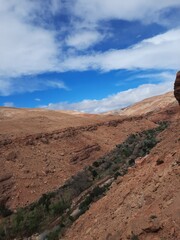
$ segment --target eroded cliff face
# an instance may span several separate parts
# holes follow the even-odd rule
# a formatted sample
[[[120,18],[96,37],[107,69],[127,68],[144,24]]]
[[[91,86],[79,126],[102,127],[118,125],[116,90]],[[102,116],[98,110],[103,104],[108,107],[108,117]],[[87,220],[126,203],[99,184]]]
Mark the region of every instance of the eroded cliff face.
[[[180,106],[180,71],[178,71],[176,75],[176,79],[174,85],[174,95]]]

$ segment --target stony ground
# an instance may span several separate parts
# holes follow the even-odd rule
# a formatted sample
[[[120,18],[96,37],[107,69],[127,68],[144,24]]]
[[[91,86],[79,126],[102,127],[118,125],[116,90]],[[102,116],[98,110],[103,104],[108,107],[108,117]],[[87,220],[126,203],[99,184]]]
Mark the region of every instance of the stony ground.
[[[180,239],[180,168],[180,125],[179,127],[180,115],[178,107],[177,110],[177,114],[169,128],[159,135],[161,142],[155,147],[149,155],[136,161],[136,166],[129,170],[128,174],[123,177],[119,177],[105,197],[92,205],[89,210],[76,221],[63,239],[67,240],[70,239],[76,240],[80,239],[87,240],[124,240],[128,239],[151,240],[175,240]]]
[[[130,118],[116,123],[113,120],[112,125],[107,122],[103,122],[99,125],[94,124],[90,126],[75,128],[69,128],[57,131],[32,135],[21,138],[16,138],[9,142],[7,145],[3,143],[0,149],[1,154],[0,155],[1,166],[0,173],[2,186],[0,188],[1,193],[1,198],[8,198],[8,205],[13,209],[30,203],[38,199],[43,193],[51,191],[58,188],[61,185],[70,177],[82,169],[85,165],[89,165],[99,157],[110,151],[115,145],[120,143],[126,139],[129,134],[151,128],[156,124],[146,119],[134,119],[134,124],[133,126]]]
[[[112,150],[117,144],[121,143],[132,133],[138,132],[155,127],[157,122],[163,120],[171,122],[170,127],[160,135],[161,141],[147,157],[138,160],[135,168],[130,169],[127,175],[117,180],[105,197],[93,204],[87,212],[79,218],[67,232],[63,239],[84,239],[115,240],[121,239],[174,240],[179,238],[179,207],[180,203],[179,194],[180,128],[179,129],[180,113],[178,105],[173,98],[172,92],[165,95],[149,99],[135,105],[119,114],[101,115],[90,115],[73,112],[64,112],[43,110],[0,108],[0,160],[1,164],[0,173],[0,201],[13,210],[38,200],[43,193],[53,191],[63,184],[66,180],[97,159]]]

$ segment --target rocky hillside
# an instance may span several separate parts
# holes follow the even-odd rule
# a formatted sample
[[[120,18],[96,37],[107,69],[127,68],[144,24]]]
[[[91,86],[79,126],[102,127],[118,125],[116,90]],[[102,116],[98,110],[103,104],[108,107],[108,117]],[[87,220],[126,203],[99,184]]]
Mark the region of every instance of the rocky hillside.
[[[9,124],[10,129],[4,128],[4,134],[1,134],[0,147],[0,159],[1,163],[0,174],[0,201],[5,202],[12,209],[29,204],[38,199],[42,194],[56,189],[66,181],[70,177],[97,159],[110,151],[118,144],[124,141],[130,134],[154,127],[155,123],[147,119],[140,117],[134,117],[132,125],[132,118],[110,117],[92,116],[86,119],[86,116],[73,116],[59,113],[59,123],[55,117],[56,125],[45,131],[44,123],[40,129],[40,122],[36,130],[34,127],[37,121],[39,123],[39,117],[34,119],[30,118],[29,122],[25,122],[20,131],[16,134],[17,128],[17,123],[12,120],[2,121],[2,125]],[[32,121],[32,134],[29,133],[31,128],[30,123]],[[25,129],[27,124],[29,124],[29,128]],[[55,123],[51,121],[49,125]],[[19,134],[21,130],[24,134]],[[27,115],[24,116],[26,121]],[[67,125],[71,122],[71,126]],[[80,126],[76,126],[79,122]],[[20,122],[23,122],[22,117]],[[45,122],[50,121],[46,119]]]
[[[160,239],[175,240],[180,239],[180,233],[179,229],[180,223],[180,184],[180,173],[179,169],[180,163],[180,127],[178,121],[174,121],[167,130],[164,130],[159,136],[160,141],[149,154],[144,157],[136,159],[135,167],[129,168],[128,173],[122,177],[121,176],[113,183],[111,188],[103,198],[92,204],[89,210],[77,220],[62,239],[75,239],[91,240],[95,239],[118,240],[124,240],[129,239],[134,240],[162,240]]]
[[[46,236],[50,239],[97,239],[102,240],[131,239],[178,239],[179,211],[179,184],[180,136],[179,122],[180,120],[178,103],[172,97],[172,93],[146,100],[123,111],[123,115],[90,115],[66,112],[39,110],[0,108],[0,159],[1,163],[0,174],[0,239],[14,239],[17,235],[20,239],[39,233],[41,237]],[[160,127],[163,120],[165,127]],[[17,210],[20,206],[24,209]]]
[[[180,239],[180,186],[180,173],[179,169],[180,163],[180,128],[179,124],[180,120],[180,112],[178,107],[173,103],[158,111],[148,111],[147,117],[152,120],[162,119],[166,118],[170,122],[169,127],[158,136],[159,142],[146,156],[135,159],[135,166],[128,169],[128,173],[124,176],[119,176],[115,182],[111,186],[111,188],[103,198],[92,204],[88,211],[78,219],[66,233],[63,239],[83,239],[91,240],[95,239],[118,240],[123,240],[127,239],[134,240],[175,240]],[[131,115],[133,113],[138,112],[138,106],[142,106],[142,102],[124,111]],[[175,85],[175,97],[179,101],[179,93],[177,87],[178,73]],[[150,106],[153,106],[148,100],[143,101]],[[160,106],[156,105],[156,110]],[[140,108],[140,113],[142,108]]]

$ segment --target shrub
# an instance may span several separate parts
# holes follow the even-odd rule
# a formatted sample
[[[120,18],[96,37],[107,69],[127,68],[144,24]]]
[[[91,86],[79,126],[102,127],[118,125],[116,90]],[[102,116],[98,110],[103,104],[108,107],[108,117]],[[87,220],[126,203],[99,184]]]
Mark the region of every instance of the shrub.
[[[114,161],[116,164],[121,162],[123,160],[119,157],[121,156],[116,156]]]
[[[50,207],[50,208],[52,215],[59,215],[63,214],[65,210],[69,207],[70,203],[69,205],[68,201],[63,200],[65,199],[60,199],[59,201],[51,204]]]
[[[132,154],[132,147],[131,149],[128,145],[124,145],[122,149],[122,154],[125,155],[123,156],[127,158],[128,157]]]
[[[94,161],[92,165],[95,167],[98,167],[103,163],[99,161],[95,161],[95,163]]]
[[[122,176],[120,172],[117,171],[114,175],[114,178],[117,179],[119,177],[117,176]]]
[[[43,205],[44,206],[46,211],[48,212],[49,210],[49,208],[51,201],[50,201],[53,196],[53,193],[48,193],[50,194],[43,194],[41,198],[39,200],[37,204],[39,205]]]
[[[89,208],[89,206],[91,203],[93,199],[91,195],[88,195],[84,201],[80,203],[79,208],[80,209],[84,212]]]
[[[102,187],[96,186],[98,187],[95,187],[92,191],[86,198],[79,206],[80,209],[84,212],[88,209],[90,204],[99,196],[103,194],[106,190],[106,187]]]
[[[94,178],[98,176],[98,174],[96,170],[92,170],[91,172]]]
[[[139,240],[139,237],[137,235],[133,234],[132,235],[130,239],[133,240]]]
[[[23,210],[22,209],[18,210],[17,214],[15,214],[12,220],[12,234],[15,235],[19,235],[23,236],[24,234],[26,235],[30,235],[37,231],[39,229],[41,220],[42,220],[43,216],[43,212],[41,208],[37,209],[37,208],[29,212],[27,212]]]
[[[0,239],[5,237],[5,233],[4,229],[2,225],[0,225]]]
[[[61,228],[60,230],[60,228],[55,231],[49,233],[46,237],[47,240],[58,240],[59,238]]]
[[[0,216],[5,217],[6,217],[12,214],[12,211],[6,207],[4,203],[1,203],[0,206]]]

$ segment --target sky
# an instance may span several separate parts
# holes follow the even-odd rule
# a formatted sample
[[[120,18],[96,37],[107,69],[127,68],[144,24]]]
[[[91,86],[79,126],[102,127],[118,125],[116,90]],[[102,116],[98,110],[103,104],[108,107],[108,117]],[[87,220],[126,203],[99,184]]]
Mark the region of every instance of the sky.
[[[97,0],[0,0],[0,106],[11,107],[44,108],[62,110],[72,110],[90,113],[99,113],[126,107],[145,98],[165,93],[172,90],[176,72],[180,69],[180,0]]]

